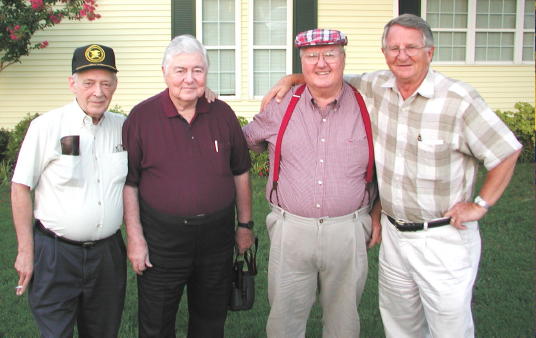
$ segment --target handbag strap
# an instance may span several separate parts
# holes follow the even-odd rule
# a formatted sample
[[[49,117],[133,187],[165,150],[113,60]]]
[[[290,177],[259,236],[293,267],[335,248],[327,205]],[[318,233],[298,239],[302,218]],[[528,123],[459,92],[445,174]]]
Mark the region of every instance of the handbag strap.
[[[253,275],[253,276],[257,274],[257,266],[256,261],[258,246],[258,239],[256,236],[255,239],[254,246],[249,248],[249,249],[244,252],[244,260],[248,268],[249,275]]]

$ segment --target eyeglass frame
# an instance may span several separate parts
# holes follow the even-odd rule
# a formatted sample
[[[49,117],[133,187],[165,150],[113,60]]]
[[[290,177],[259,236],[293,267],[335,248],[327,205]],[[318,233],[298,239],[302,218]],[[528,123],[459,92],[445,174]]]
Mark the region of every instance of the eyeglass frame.
[[[418,51],[426,48],[430,48],[430,46],[424,46],[418,47],[414,46],[410,46],[405,48],[395,47],[386,47],[382,49],[392,57],[398,57],[403,50],[405,52],[407,56],[412,57],[416,56],[418,53]],[[412,52],[408,52],[408,50],[410,51]]]
[[[339,57],[345,53],[344,49],[340,48],[339,49],[335,49],[327,51],[321,53],[317,52],[312,52],[306,53],[308,52],[304,51],[300,53],[300,57],[306,64],[313,65],[317,64],[320,60],[320,56],[321,54],[325,62],[329,64],[333,64],[337,62],[338,57]],[[312,57],[314,56],[316,57],[316,61],[312,62],[310,61],[310,57]],[[326,58],[326,54],[328,54],[328,59]],[[334,55],[329,55],[329,54],[333,54]],[[306,57],[309,56],[309,58]],[[333,59],[330,58],[333,57]]]

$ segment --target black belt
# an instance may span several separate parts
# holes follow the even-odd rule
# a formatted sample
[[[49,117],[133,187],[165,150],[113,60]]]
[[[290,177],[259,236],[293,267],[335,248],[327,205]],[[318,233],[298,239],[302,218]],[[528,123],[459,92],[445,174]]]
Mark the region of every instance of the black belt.
[[[103,239],[91,241],[77,241],[66,238],[58,235],[52,231],[48,229],[38,220],[36,220],[35,223],[37,229],[44,234],[50,237],[55,238],[62,242],[87,248],[91,248],[98,244],[111,238],[120,233],[120,229],[113,235]]]
[[[399,221],[396,220],[390,216],[386,215],[389,221],[400,231],[417,231],[422,230],[426,227],[424,223],[414,223]],[[450,224],[450,217],[448,218],[428,222],[427,225],[428,228],[432,228],[446,225]]]

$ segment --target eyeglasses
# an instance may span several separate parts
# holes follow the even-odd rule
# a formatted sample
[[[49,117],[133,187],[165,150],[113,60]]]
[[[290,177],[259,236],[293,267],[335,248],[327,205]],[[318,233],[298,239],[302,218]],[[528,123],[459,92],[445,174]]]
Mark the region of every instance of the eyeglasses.
[[[397,56],[403,51],[405,51],[406,55],[411,57],[416,56],[421,49],[427,48],[427,46],[418,47],[414,46],[410,46],[405,48],[393,47],[389,47],[385,48],[385,52],[386,51],[388,55],[393,57]]]
[[[305,63],[312,65],[313,64],[317,64],[320,59],[320,55],[322,55],[325,62],[331,64],[337,62],[339,57],[342,53],[339,51],[334,50],[332,51],[327,51],[323,53],[313,52],[315,53],[306,53],[302,54],[302,61],[303,59]]]

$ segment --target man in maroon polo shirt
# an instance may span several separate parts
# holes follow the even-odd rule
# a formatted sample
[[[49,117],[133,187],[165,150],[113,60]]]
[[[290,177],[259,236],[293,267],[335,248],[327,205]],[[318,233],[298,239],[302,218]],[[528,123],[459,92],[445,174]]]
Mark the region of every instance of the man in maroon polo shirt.
[[[248,173],[250,162],[247,146],[235,114],[227,104],[218,100],[209,104],[204,97],[208,63],[205,48],[192,36],[181,35],[172,40],[165,52],[162,69],[167,87],[164,91],[142,102],[133,108],[123,128],[123,143],[128,152],[128,173],[124,190],[125,219],[128,238],[128,256],[138,277],[139,337],[175,337],[175,319],[184,286],[187,285],[189,317],[188,337],[223,337],[224,328],[230,291],[234,242],[242,253],[252,245],[251,196]],[[239,225],[235,232],[235,206]]]

